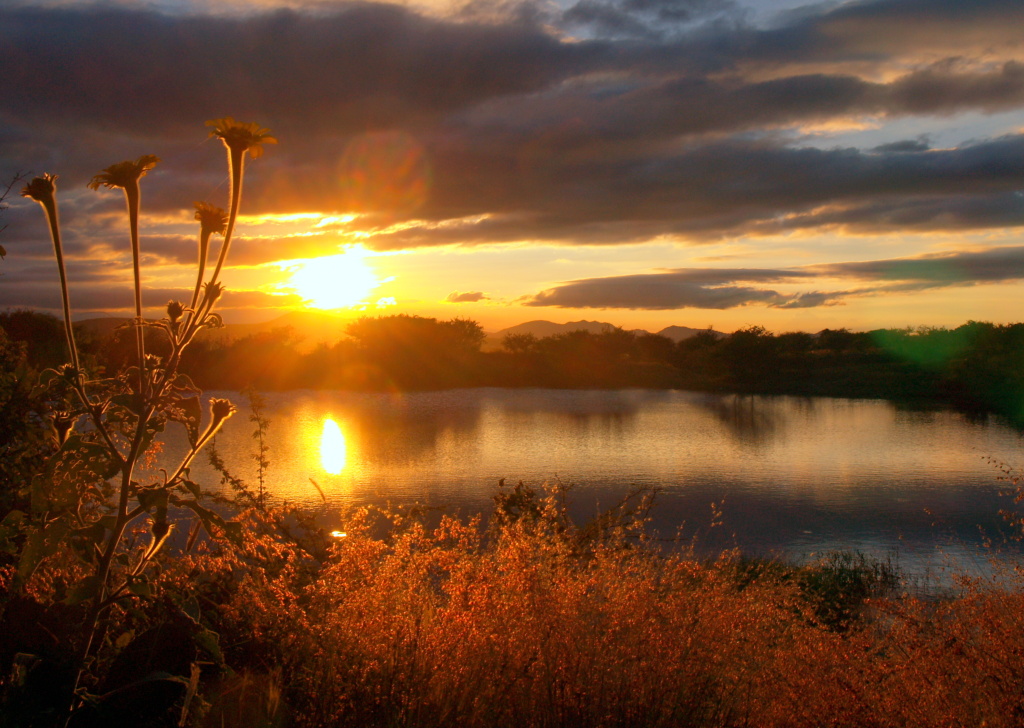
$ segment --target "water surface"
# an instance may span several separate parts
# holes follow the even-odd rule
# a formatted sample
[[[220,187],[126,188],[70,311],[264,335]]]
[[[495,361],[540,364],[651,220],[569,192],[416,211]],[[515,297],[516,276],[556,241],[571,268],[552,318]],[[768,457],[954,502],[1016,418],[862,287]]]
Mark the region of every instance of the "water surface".
[[[581,520],[616,502],[636,484],[661,488],[651,525],[663,536],[697,537],[698,548],[708,552],[734,545],[748,552],[803,558],[835,549],[857,549],[877,555],[896,555],[905,569],[936,569],[949,558],[980,566],[986,555],[977,548],[985,536],[998,538],[1003,525],[997,511],[1010,505],[988,457],[1012,464],[1024,459],[1021,435],[993,417],[978,421],[950,411],[905,411],[885,401],[724,395],[650,390],[600,391],[473,389],[427,393],[385,394],[297,391],[268,395],[271,496],[301,504],[334,526],[344,505],[375,503],[438,505],[453,513],[488,513],[499,479],[539,486],[548,481],[572,485],[573,514]],[[233,470],[254,482],[252,425],[243,397],[221,392],[241,407],[216,443]],[[208,487],[217,478],[203,461],[192,473]],[[711,528],[713,504],[721,513],[721,525]],[[310,479],[324,492],[325,503]]]

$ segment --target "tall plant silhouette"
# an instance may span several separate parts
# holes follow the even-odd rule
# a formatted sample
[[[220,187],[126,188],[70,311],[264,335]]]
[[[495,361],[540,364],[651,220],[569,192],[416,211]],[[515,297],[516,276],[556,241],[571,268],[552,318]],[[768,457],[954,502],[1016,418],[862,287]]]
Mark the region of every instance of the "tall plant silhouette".
[[[84,695],[83,671],[96,647],[96,636],[111,625],[111,609],[151,593],[146,571],[174,529],[168,512],[177,509],[194,516],[188,541],[190,546],[203,528],[213,536],[237,537],[241,527],[202,505],[203,489],[189,477],[192,461],[236,410],[228,400],[212,399],[204,425],[199,389],[178,369],[182,353],[201,329],[220,326],[220,317],[213,310],[224,289],[218,278],[227,257],[230,238],[240,206],[244,155],[259,156],[261,142],[275,141],[265,129],[226,118],[210,122],[228,150],[231,180],[230,214],[208,203],[196,203],[196,219],[200,224],[197,279],[189,304],[170,300],[164,317],[155,322],[143,319],[139,229],[140,181],[160,160],[151,154],[113,165],[91,179],[89,188],[121,188],[126,196],[133,265],[136,353],[135,364],[113,376],[98,377],[82,369],[72,329],[70,300],[57,209],[55,175],[36,176],[21,192],[40,203],[47,217],[59,271],[69,362],[60,369],[43,371],[39,383],[59,404],[52,415],[60,447],[43,472],[34,479],[31,488],[31,513],[24,516],[28,526],[14,581],[14,592],[23,591],[42,562],[70,550],[78,558],[77,581],[69,587],[63,602],[83,608],[82,627],[74,647],[75,665],[67,685],[67,711],[96,700]],[[170,421],[180,424],[187,434],[188,448],[176,466],[164,471],[154,483],[137,481],[139,464]],[[169,352],[164,358],[145,355],[145,329],[156,330],[166,338]],[[224,234],[224,241],[212,278],[203,280],[211,235]],[[148,523],[148,542],[136,546],[128,537],[129,529],[142,522]]]
[[[253,123],[237,123],[231,116],[206,122],[208,126],[214,127],[211,136],[220,138],[226,147],[230,174],[231,185],[230,204],[224,240],[211,281],[216,282],[227,256],[233,233],[241,198],[245,156],[248,152],[255,159],[263,154],[262,144],[277,143],[276,138],[270,135],[269,131]]]

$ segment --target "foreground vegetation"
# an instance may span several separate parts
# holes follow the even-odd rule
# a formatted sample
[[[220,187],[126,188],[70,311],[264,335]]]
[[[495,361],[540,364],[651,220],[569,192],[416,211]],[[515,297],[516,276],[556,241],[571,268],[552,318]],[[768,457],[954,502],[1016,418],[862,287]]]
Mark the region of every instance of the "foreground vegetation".
[[[240,514],[244,537],[236,545],[206,540],[154,569],[148,593],[118,603],[90,670],[95,701],[72,725],[323,726],[1016,726],[1024,708],[1024,591],[971,584],[960,597],[928,602],[901,595],[891,573],[861,558],[837,557],[806,567],[743,560],[730,553],[710,563],[642,539],[643,508],[629,502],[594,523],[576,527],[566,516],[561,492],[542,496],[523,488],[501,490],[489,523],[444,519],[430,529],[416,515],[358,510],[347,515],[345,538],[304,527],[283,510],[249,508]],[[7,593],[1,658],[15,669],[4,677],[4,725],[47,725],[54,682],[66,667],[83,606],[68,604],[66,588],[82,570],[70,547],[53,555],[17,597]],[[10,588],[12,567],[6,567],[2,584]]]

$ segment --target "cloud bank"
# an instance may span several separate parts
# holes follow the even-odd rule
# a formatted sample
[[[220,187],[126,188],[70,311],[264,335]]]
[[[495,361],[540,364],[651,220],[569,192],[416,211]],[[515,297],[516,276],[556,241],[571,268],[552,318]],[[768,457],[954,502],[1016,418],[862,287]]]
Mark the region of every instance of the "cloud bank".
[[[725,269],[678,269],[657,273],[574,280],[540,292],[523,300],[524,305],[537,307],[669,310],[690,308],[719,310],[758,304],[776,308],[807,308],[837,305],[850,298],[903,293],[946,287],[1024,281],[1024,246],[908,258],[807,266],[794,269],[764,270]],[[764,284],[814,285],[814,279],[849,279],[853,282],[871,281],[874,285],[834,291],[806,290],[794,293],[782,293]]]
[[[168,10],[140,3],[4,3],[0,9],[0,66],[6,70],[0,105],[0,170],[59,173],[70,257],[81,262],[124,260],[116,229],[124,204],[114,195],[86,194],[82,186],[99,168],[151,152],[165,160],[144,182],[144,206],[169,221],[145,241],[153,262],[187,264],[194,253],[187,213],[194,199],[224,197],[223,153],[214,142],[202,143],[204,120],[229,114],[267,126],[283,141],[254,165],[245,190],[248,212],[272,215],[313,212],[344,217],[331,238],[381,250],[498,244],[619,245],[665,240],[684,245],[795,232],[918,233],[1014,229],[1024,225],[1024,6],[1017,0],[885,0],[809,7],[756,26],[737,3],[720,0],[582,0],[562,7],[530,0],[511,4],[474,2],[445,13],[380,2],[199,3]],[[536,295],[531,305],[567,305],[570,300],[639,307],[834,304],[838,293],[793,300],[745,271],[710,286],[683,273],[574,282]],[[36,211],[15,203],[5,217],[6,275],[0,305],[29,305],[33,265],[49,256],[49,243]],[[998,135],[934,145],[927,133],[930,120],[1019,114],[1022,122]],[[258,236],[239,240],[238,261],[253,265],[314,254],[325,237]],[[919,122],[924,132],[867,147],[818,145],[815,130],[902,122]],[[862,265],[862,281],[893,272]]]

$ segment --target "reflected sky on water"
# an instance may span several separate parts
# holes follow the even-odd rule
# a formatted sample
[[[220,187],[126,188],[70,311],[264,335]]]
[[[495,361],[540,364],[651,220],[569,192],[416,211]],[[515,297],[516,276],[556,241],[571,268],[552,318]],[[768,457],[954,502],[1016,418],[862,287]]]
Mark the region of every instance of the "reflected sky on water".
[[[986,456],[1012,464],[1024,461],[1021,435],[994,418],[974,421],[951,411],[907,411],[883,401],[718,395],[673,391],[594,391],[475,389],[401,395],[302,391],[266,395],[271,467],[267,475],[272,496],[315,510],[333,528],[344,506],[371,503],[444,505],[449,513],[487,513],[500,478],[536,485],[557,481],[572,485],[573,514],[582,520],[613,504],[635,484],[661,487],[651,524],[662,536],[697,536],[698,547],[710,551],[734,545],[753,553],[782,553],[797,558],[838,548],[855,548],[882,555],[894,554],[910,569],[939,565],[946,556],[978,562],[979,529],[996,536],[1002,524],[997,511],[1011,504],[999,491],[1006,487]],[[235,473],[255,481],[253,428],[242,396],[214,393],[234,400],[240,409],[216,443]],[[213,488],[218,479],[201,456],[192,476]],[[721,506],[724,524],[708,531],[713,503]]]

